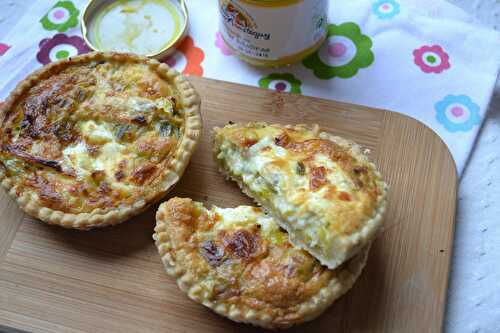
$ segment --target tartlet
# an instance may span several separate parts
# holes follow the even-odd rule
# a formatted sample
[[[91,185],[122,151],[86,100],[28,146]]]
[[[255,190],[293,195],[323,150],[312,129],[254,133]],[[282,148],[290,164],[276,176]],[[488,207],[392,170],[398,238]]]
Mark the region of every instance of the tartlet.
[[[350,289],[360,274],[366,262],[369,250],[369,244],[357,255],[334,270],[330,270],[306,252],[289,243],[287,234],[267,215],[260,208],[247,206],[225,209],[214,207],[208,211],[201,203],[182,198],[173,198],[162,204],[157,211],[155,232],[153,236],[167,273],[176,279],[178,286],[192,299],[212,309],[217,313],[234,321],[248,323],[270,329],[280,329],[311,320],[319,315],[334,301]]]
[[[214,157],[222,173],[239,184],[243,191],[271,213],[279,225],[288,231],[291,243],[306,250],[328,267],[334,269],[350,258],[374,238],[381,225],[386,203],[386,186],[375,166],[356,143],[325,133],[320,133],[318,126],[309,127],[304,125],[291,126],[271,125],[264,123],[251,123],[247,124],[231,124],[221,128],[215,128],[214,147]]]
[[[158,61],[130,54],[118,53],[91,53],[50,64],[33,73],[20,83],[1,107],[0,180],[3,186],[25,212],[45,222],[70,228],[87,229],[119,223],[139,213],[164,196],[182,175],[194,150],[201,132],[200,99],[192,85],[179,73]]]

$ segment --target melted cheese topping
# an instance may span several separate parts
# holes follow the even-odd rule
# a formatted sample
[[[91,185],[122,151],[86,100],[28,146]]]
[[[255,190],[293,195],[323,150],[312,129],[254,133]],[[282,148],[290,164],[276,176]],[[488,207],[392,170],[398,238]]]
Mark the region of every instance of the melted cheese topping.
[[[349,151],[329,141],[320,139],[317,135],[307,130],[289,130],[276,126],[250,125],[246,127],[235,125],[216,131],[216,158],[230,176],[239,181],[251,196],[264,206],[277,213],[287,229],[310,248],[315,248],[326,254],[332,252],[334,244],[345,235],[353,234],[363,226],[375,213],[381,191],[380,180],[368,160],[355,158]]]
[[[261,235],[273,244],[278,245],[288,241],[288,236],[274,221],[272,217],[264,213],[262,210],[255,207],[247,206],[241,206],[234,208],[220,208],[215,206],[208,212],[209,218],[217,221],[213,229],[214,231],[229,230],[234,230],[239,228],[243,228],[255,225],[259,226]]]
[[[107,61],[95,62],[70,66],[48,78],[39,82],[22,98],[14,109],[8,111],[4,124],[0,161],[7,175],[14,179],[20,187],[30,189],[45,206],[66,212],[76,213],[89,212],[96,208],[107,209],[132,203],[137,199],[146,197],[149,191],[154,191],[158,175],[165,169],[183,131],[184,117],[182,107],[177,103],[178,93],[174,87],[145,64]]]
[[[158,208],[156,233],[163,231],[165,235],[155,234],[155,240],[169,238],[169,249],[172,264],[189,274],[197,294],[201,295],[199,301],[205,304],[223,304],[249,310],[266,312],[277,326],[289,324],[304,303],[308,302],[333,280],[339,278],[343,273],[327,269],[306,252],[293,246],[288,240],[288,236],[274,221],[259,208],[244,206],[223,209],[217,207],[207,210],[202,204],[189,199],[173,198]]]

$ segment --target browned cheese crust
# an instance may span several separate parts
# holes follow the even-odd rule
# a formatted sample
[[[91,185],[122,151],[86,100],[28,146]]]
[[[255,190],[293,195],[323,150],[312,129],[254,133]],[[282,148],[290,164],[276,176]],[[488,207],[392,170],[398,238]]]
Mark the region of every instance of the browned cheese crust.
[[[386,186],[375,166],[356,143],[325,133],[320,133],[318,127],[302,125],[292,126],[274,125],[263,123],[250,123],[248,124],[234,124],[215,129],[214,148],[214,157],[222,172],[237,182],[244,192],[269,211],[280,225],[288,231],[293,244],[305,249],[330,268],[335,268],[351,257],[372,240],[381,224],[386,202]]]
[[[107,53],[94,53],[51,64],[34,73],[20,83],[1,108],[0,178],[3,185],[26,212],[47,222],[74,228],[84,229],[118,223],[141,211],[164,195],[183,173],[200,134],[201,126],[198,95],[188,81],[167,66],[156,61],[129,54]]]
[[[181,289],[187,293],[189,297],[211,308],[220,314],[236,321],[244,322],[268,328],[285,328],[295,324],[310,320],[322,313],[331,303],[349,289],[357,278],[365,264],[369,246],[357,256],[335,270],[330,270],[306,252],[289,243],[287,234],[267,215],[260,208],[245,206],[229,209],[213,208],[209,211],[200,204],[189,199],[174,198],[161,205],[157,213],[157,222],[154,238],[168,273],[176,278]]]

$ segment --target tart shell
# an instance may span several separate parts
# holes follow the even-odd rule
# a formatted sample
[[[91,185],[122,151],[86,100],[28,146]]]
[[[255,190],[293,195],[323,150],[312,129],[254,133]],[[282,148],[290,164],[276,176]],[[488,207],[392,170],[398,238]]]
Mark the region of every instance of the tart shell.
[[[269,124],[261,122],[257,122],[244,125],[238,124],[227,125],[226,127],[276,126],[281,128],[302,131],[306,130],[309,131],[321,139],[330,141],[349,151],[352,156],[358,160],[369,165],[380,180],[377,182],[377,186],[380,190],[377,206],[371,217],[364,222],[361,228],[352,234],[344,236],[341,240],[334,243],[332,247],[334,249],[329,256],[322,253],[315,248],[307,245],[305,240],[299,237],[285,220],[278,210],[273,208],[269,200],[260,198],[247,186],[239,179],[232,176],[224,166],[222,162],[218,157],[220,143],[217,138],[218,134],[224,129],[218,128],[214,128],[214,135],[215,141],[213,147],[213,156],[220,172],[228,179],[237,183],[242,192],[254,200],[257,204],[270,212],[280,226],[288,232],[290,240],[292,244],[307,251],[322,263],[332,269],[334,269],[355,255],[375,238],[382,225],[387,202],[387,184],[381,180],[381,174],[376,168],[375,164],[369,161],[368,157],[365,155],[361,146],[354,142],[325,132],[321,132],[318,125],[311,126],[303,124],[293,125]]]
[[[187,229],[175,230],[169,229],[169,224],[181,223],[192,216],[188,209],[194,204],[190,199],[173,198],[159,207],[156,216],[156,225],[153,237],[167,274],[175,279],[180,289],[193,300],[211,309],[220,315],[237,322],[247,323],[269,329],[284,329],[294,325],[309,321],[315,318],[325,311],[331,304],[349,290],[360,275],[366,263],[370,247],[369,243],[353,258],[332,272],[328,281],[315,293],[298,304],[290,305],[279,311],[270,304],[257,307],[251,306],[238,298],[243,296],[237,296],[230,301],[226,300],[212,299],[206,289],[207,284],[203,283],[203,279],[199,274],[206,274],[206,268],[196,264],[196,260],[200,255],[194,243],[188,246],[193,248],[188,254],[179,252],[172,237],[185,237],[190,239]],[[260,304],[266,302],[262,301],[255,301]],[[275,297],[279,297],[279,291]]]
[[[179,180],[187,166],[201,134],[202,122],[200,111],[200,99],[195,89],[187,79],[176,71],[165,64],[161,64],[156,60],[132,54],[111,52],[105,53],[95,52],[73,57],[49,64],[34,72],[18,84],[0,108],[0,121],[3,123],[8,112],[27,91],[39,82],[70,66],[96,61],[106,60],[127,63],[127,62],[147,64],[149,68],[155,71],[163,78],[178,89],[185,114],[184,119],[184,133],[173,154],[167,168],[161,174],[161,187],[127,207],[113,207],[109,209],[97,208],[88,213],[69,213],[56,210],[46,207],[28,190],[22,189],[0,169],[0,182],[4,188],[24,212],[49,224],[57,225],[67,228],[86,230],[97,227],[101,227],[118,224],[142,212],[165,196],[175,183]]]

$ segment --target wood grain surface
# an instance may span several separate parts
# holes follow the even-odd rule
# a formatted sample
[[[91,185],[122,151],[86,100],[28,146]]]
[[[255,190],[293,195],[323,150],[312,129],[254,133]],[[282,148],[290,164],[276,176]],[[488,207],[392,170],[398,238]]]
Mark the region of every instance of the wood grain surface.
[[[454,163],[446,147],[432,131],[417,121],[396,113],[296,95],[291,95],[199,78],[191,78],[202,96],[204,125],[203,138],[183,178],[170,195],[188,196],[206,203],[229,207],[251,203],[232,182],[227,181],[217,172],[211,157],[211,128],[229,122],[264,121],[282,123],[318,123],[324,130],[356,141],[370,150],[390,186],[388,212],[383,230],[372,248],[367,267],[353,289],[313,322],[293,328],[292,332],[437,332],[441,331],[446,299],[446,291],[452,245],[456,199],[456,175]],[[86,232],[67,230],[38,222],[23,214],[2,190],[0,197],[0,325],[35,332],[250,332],[258,330],[249,326],[234,323],[189,300],[165,273],[151,238],[153,232],[155,207],[138,217],[119,226]]]

